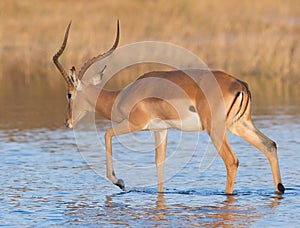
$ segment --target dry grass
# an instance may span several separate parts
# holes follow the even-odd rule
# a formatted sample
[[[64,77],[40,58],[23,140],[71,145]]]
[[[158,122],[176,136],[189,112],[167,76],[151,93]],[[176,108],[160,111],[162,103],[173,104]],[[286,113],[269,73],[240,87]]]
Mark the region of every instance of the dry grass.
[[[175,43],[188,49],[195,53],[212,68],[222,69],[238,76],[253,75],[258,77],[271,78],[279,83],[287,81],[299,82],[300,74],[300,9],[298,0],[274,0],[240,1],[236,0],[220,1],[203,0],[199,1],[168,0],[147,1],[89,0],[91,1],[69,0],[64,1],[56,0],[47,1],[31,0],[1,0],[0,5],[0,80],[2,85],[11,88],[16,81],[28,84],[35,82],[42,85],[46,78],[50,87],[62,81],[52,63],[52,56],[56,51],[61,43],[65,28],[69,20],[73,20],[68,46],[62,60],[67,69],[72,65],[79,66],[88,58],[109,48],[115,36],[115,23],[118,18],[121,22],[121,45],[144,40],[156,40]]]

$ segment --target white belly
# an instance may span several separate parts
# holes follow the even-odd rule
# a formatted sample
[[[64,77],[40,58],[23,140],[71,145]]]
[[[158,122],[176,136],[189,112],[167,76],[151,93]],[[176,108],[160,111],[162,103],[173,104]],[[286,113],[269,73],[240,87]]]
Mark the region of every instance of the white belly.
[[[203,129],[200,119],[197,113],[195,112],[188,112],[190,113],[180,120],[168,120],[154,119],[150,120],[150,121],[146,127],[146,129],[151,130],[160,130],[170,128],[178,129],[178,130],[191,132],[194,131],[202,131]]]

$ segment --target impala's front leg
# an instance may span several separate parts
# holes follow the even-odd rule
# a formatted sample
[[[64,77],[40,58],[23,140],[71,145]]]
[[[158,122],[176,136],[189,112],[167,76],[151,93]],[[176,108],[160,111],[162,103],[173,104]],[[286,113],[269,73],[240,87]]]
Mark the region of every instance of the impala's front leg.
[[[158,183],[158,192],[163,192],[164,190],[164,166],[166,154],[167,139],[168,133],[167,135],[168,131],[166,128],[166,130],[156,131],[154,132],[155,136],[156,151],[156,155],[155,159],[157,171]]]
[[[125,134],[139,130],[143,129],[137,125],[130,124],[128,120],[126,119],[120,123],[115,125],[107,130],[105,135],[106,153],[106,160],[107,176],[112,182],[114,184],[121,188],[123,190],[125,190],[125,184],[123,180],[116,177],[113,167],[112,154],[112,137],[115,136]]]
[[[113,184],[117,185],[119,187],[123,190],[125,190],[125,185],[123,180],[121,179],[117,179],[117,178],[113,169],[112,152],[112,138],[115,134],[113,128],[109,128],[106,132],[105,136],[106,152],[106,168],[107,178],[111,180]]]

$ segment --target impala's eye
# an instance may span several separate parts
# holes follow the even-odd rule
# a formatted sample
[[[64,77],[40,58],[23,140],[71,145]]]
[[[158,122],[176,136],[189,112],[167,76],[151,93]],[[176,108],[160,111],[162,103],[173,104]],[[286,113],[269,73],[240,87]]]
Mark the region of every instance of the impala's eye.
[[[67,93],[67,98],[70,100],[72,96],[72,94],[71,93]]]

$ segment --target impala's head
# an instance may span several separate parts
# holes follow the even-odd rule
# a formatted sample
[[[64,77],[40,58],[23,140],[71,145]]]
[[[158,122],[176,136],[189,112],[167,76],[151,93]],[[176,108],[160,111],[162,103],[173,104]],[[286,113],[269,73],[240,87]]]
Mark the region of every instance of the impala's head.
[[[77,76],[76,71],[74,65],[70,70],[68,77],[69,79],[70,84],[69,85],[68,83],[66,97],[67,95],[67,111],[66,115],[65,122],[66,127],[71,128],[83,117],[86,111],[85,110],[82,105],[80,106],[75,104],[81,103],[80,99],[81,95],[77,96],[77,92],[79,94],[83,91],[84,91],[85,86]]]
[[[66,127],[71,128],[84,116],[87,110],[85,104],[87,102],[82,94],[85,94],[85,90],[86,86],[82,80],[83,76],[89,67],[94,63],[108,56],[113,53],[117,46],[119,41],[119,21],[117,21],[117,33],[115,41],[112,47],[108,51],[104,53],[94,57],[85,62],[77,75],[74,65],[70,70],[68,75],[66,72],[58,60],[58,59],[65,49],[71,24],[71,21],[68,25],[65,34],[63,42],[60,48],[57,52],[53,57],[53,61],[57,68],[64,78],[67,85],[67,103],[68,101],[67,112],[65,122]]]

